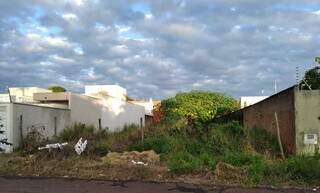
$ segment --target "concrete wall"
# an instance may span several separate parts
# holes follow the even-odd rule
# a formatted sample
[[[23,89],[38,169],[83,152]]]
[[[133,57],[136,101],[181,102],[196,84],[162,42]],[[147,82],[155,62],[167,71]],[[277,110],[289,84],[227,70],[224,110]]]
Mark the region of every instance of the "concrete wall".
[[[83,95],[75,94],[70,94],[69,106],[71,110],[71,122],[73,123],[77,122],[95,126],[97,128],[99,128],[99,118],[101,121],[101,127],[106,128],[108,127],[110,131],[114,131],[120,129],[126,124],[140,124],[140,119],[141,117],[144,125],[145,110],[144,107],[137,105],[131,104],[121,99],[112,97],[100,98],[95,98]]]
[[[103,93],[107,95],[115,98],[119,98],[123,100],[126,100],[127,93],[126,89],[121,87],[117,85],[91,85],[89,86],[85,86],[85,95],[90,96],[94,95],[95,96],[99,93]]]
[[[109,97],[111,98],[103,99],[102,102],[103,106],[102,115],[102,125],[109,128],[111,130],[109,131],[114,131],[118,130],[124,126],[126,124],[135,124],[139,125],[140,123],[140,119],[142,119],[142,123],[144,126],[145,118],[145,108],[142,106],[129,103],[120,99]]]
[[[33,98],[33,94],[35,93],[48,92],[52,92],[49,90],[37,87],[11,87],[13,88],[9,88],[11,97],[12,96],[15,96],[15,101],[13,102],[34,102]]]
[[[11,104],[12,108],[12,126],[11,131],[12,129],[12,140],[14,147],[18,147],[21,143],[21,137],[20,126],[21,122],[19,117],[22,116],[22,132],[24,138],[32,128],[36,128],[44,137],[49,138],[54,136],[55,132],[58,134],[66,127],[70,124],[70,110],[66,109],[51,108],[38,106],[34,105],[14,103]]]
[[[277,135],[274,112],[277,112],[278,116],[281,138],[285,151],[290,154],[294,154],[296,149],[295,144],[295,119],[294,96],[294,87],[291,87],[268,98],[254,105],[247,107],[243,109],[243,125],[248,128],[256,128],[254,127],[265,129],[275,136]]]
[[[77,122],[79,123],[83,123],[88,125],[92,125],[97,128],[99,128],[99,119],[101,119],[101,113],[102,107],[97,99],[83,95],[70,93],[69,106],[69,107],[71,111],[71,122],[73,123]]]
[[[320,90],[315,90],[311,91],[307,90],[300,90],[296,89],[295,96],[296,120],[295,119],[296,130],[296,134],[297,154],[313,154],[317,151],[319,151],[320,121]],[[318,144],[305,144],[304,137],[309,134],[315,135]]]

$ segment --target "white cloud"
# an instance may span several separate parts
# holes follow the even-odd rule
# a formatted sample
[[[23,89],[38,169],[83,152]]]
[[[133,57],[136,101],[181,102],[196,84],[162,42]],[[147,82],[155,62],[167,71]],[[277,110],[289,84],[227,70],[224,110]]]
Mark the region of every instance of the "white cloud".
[[[78,16],[72,13],[65,13],[67,14],[62,14],[62,18],[68,21],[74,21],[78,19]]]

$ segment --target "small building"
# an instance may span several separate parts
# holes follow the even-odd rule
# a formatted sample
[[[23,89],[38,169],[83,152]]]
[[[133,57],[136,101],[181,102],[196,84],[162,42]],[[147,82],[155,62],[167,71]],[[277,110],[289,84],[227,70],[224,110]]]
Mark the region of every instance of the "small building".
[[[242,96],[244,97],[240,97],[240,102],[241,108],[242,108],[252,105],[261,101],[267,98],[269,96]]]
[[[277,136],[277,132],[275,118],[275,112],[277,113],[280,131],[280,136],[286,153],[291,154],[314,154],[319,152],[320,120],[320,90],[300,90],[298,86],[293,86],[269,97],[257,103],[242,109],[242,116],[241,116],[244,127],[251,128],[262,128]]]
[[[58,134],[65,128],[75,123],[82,123],[93,126],[98,129],[107,129],[112,132],[120,130],[126,124],[135,124],[143,126],[145,123],[145,118],[146,110],[144,106],[131,103],[126,101],[126,89],[116,85],[96,85],[92,86],[85,86],[85,94],[80,94],[68,92],[53,92],[43,89],[34,87],[28,88],[10,88],[11,98],[11,102],[8,94],[2,94],[0,97],[0,129],[6,132],[4,134],[0,134],[0,138],[8,138],[9,142],[13,143],[13,146],[3,146],[7,153],[13,150],[12,149],[20,146],[23,139],[31,129],[36,129],[41,132],[43,136],[49,138]]]

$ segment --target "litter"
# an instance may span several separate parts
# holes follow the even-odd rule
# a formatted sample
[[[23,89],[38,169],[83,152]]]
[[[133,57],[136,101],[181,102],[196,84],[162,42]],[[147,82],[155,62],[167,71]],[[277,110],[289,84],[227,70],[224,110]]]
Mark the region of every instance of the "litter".
[[[85,149],[87,144],[87,140],[86,139],[83,143],[82,140],[82,139],[81,137],[75,146],[75,150],[78,155],[82,155],[81,154]]]
[[[59,143],[51,144],[47,144],[47,145],[43,147],[39,147],[38,150],[49,149],[49,150],[54,149],[63,149],[63,146],[65,146],[69,144],[66,142],[64,143]]]
[[[137,162],[133,160],[130,161],[135,165],[141,165],[148,166],[148,163],[146,163],[139,161]]]

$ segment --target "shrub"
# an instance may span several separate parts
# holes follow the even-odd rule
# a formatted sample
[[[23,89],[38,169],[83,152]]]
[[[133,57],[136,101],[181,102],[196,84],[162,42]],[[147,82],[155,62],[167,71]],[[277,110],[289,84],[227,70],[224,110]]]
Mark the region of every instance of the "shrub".
[[[66,92],[66,89],[60,86],[54,85],[53,86],[49,86],[48,89],[49,90],[51,90],[53,92]]]
[[[182,119],[186,119],[185,123],[193,123],[197,121],[202,122],[206,122],[211,120],[215,117],[232,111],[238,109],[238,104],[236,100],[232,98],[219,93],[208,92],[204,91],[190,91],[192,92],[179,93],[174,97],[161,101],[161,110],[164,114],[163,121],[173,124]]]

